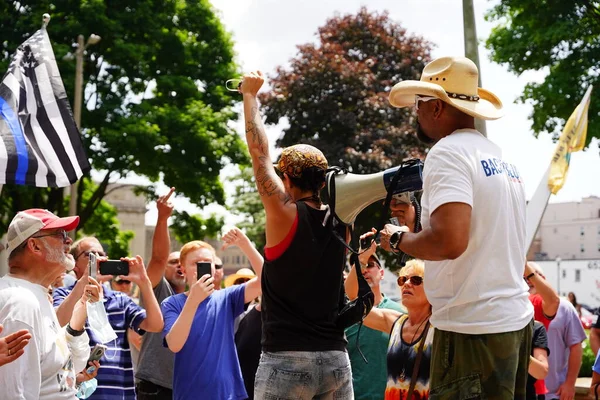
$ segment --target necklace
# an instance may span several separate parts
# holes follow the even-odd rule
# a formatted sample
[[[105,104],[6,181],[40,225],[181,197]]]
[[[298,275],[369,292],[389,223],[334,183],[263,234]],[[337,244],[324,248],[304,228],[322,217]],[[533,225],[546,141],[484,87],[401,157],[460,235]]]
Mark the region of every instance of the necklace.
[[[424,323],[429,320],[430,315],[427,315],[419,325],[418,325],[417,329],[413,335],[410,342],[411,346],[414,341],[414,340],[420,329],[423,324]]]
[[[410,341],[411,346],[414,341],[414,339],[419,331],[422,325],[429,319],[430,315],[429,313],[418,326]],[[403,382],[406,380],[405,368],[403,368],[399,378],[400,381]],[[401,341],[402,339],[402,332],[404,327],[404,323],[403,322],[402,326],[400,334],[401,334]],[[426,339],[425,337],[423,340]]]

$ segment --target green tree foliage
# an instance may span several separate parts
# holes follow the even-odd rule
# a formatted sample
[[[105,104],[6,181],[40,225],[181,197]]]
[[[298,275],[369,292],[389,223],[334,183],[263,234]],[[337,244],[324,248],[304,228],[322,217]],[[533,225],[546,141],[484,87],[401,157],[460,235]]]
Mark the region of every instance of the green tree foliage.
[[[173,211],[174,221],[170,228],[170,230],[178,241],[183,244],[195,240],[202,240],[206,238],[216,238],[216,237],[224,223],[224,219],[213,214],[206,218],[204,218],[198,215],[191,215],[184,211]]]
[[[492,60],[499,63],[507,64],[510,70],[516,74],[531,70],[549,72],[542,83],[529,82],[517,101],[523,103],[527,102],[533,105],[533,111],[530,117],[532,121],[532,129],[536,136],[540,133],[551,133],[556,138],[560,130],[579,102],[589,85],[595,85],[599,82],[600,48],[600,7],[598,2],[586,0],[563,1],[559,0],[502,0],[488,12],[486,18],[497,23],[486,43],[491,52]],[[600,137],[600,128],[598,114],[599,97],[592,95],[592,103],[590,109],[587,141],[588,145],[592,137]]]
[[[224,80],[238,75],[231,37],[224,29],[208,0],[187,1],[183,0],[40,0],[24,2],[11,0],[0,2],[0,71],[7,68],[10,56],[22,42],[40,27],[42,14],[47,12],[53,15],[48,30],[67,93],[74,93],[75,61],[63,59],[69,53],[74,53],[73,44],[79,35],[99,34],[103,39],[97,44],[88,47],[85,53],[84,78],[87,82],[82,116],[83,138],[93,167],[105,175],[90,197],[80,196],[77,213],[82,217],[82,229],[86,229],[106,192],[107,184],[133,173],[158,181],[161,177],[168,185],[176,185],[179,192],[201,207],[214,202],[224,204],[224,191],[218,174],[226,163],[247,163],[247,154],[240,138],[226,123],[237,116],[231,109],[234,99],[224,88]],[[2,196],[20,196],[22,201],[11,203],[14,208],[2,208],[0,213],[13,215],[19,209],[41,206],[65,215],[63,190],[39,189],[4,186]]]
[[[396,109],[389,105],[388,96],[392,86],[402,80],[419,79],[423,67],[430,59],[431,44],[416,36],[407,34],[406,30],[390,19],[387,13],[370,13],[364,7],[355,15],[336,16],[330,19],[318,31],[319,44],[306,44],[298,46],[299,52],[290,62],[289,68],[278,67],[275,75],[270,77],[273,90],[262,95],[261,100],[267,123],[278,123],[281,118],[287,118],[290,124],[277,144],[283,147],[299,143],[309,143],[322,150],[330,164],[348,167],[355,173],[377,172],[399,164],[403,159],[423,156],[424,147],[415,138],[415,115],[412,109]]]
[[[242,167],[239,174],[231,179],[237,184],[230,209],[233,214],[243,218],[242,222],[238,223],[238,227],[243,230],[248,237],[255,245],[259,252],[263,253],[266,242],[265,232],[266,220],[265,211],[256,187],[252,168],[248,167]]]

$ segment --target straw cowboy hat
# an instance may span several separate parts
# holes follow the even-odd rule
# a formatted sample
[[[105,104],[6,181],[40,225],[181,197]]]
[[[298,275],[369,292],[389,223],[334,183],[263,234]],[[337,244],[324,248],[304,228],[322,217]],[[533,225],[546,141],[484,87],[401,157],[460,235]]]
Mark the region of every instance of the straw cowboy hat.
[[[229,287],[235,284],[235,282],[239,279],[244,279],[248,280],[252,279],[257,276],[254,273],[251,269],[247,268],[241,268],[234,274],[228,275],[225,279],[225,287]]]
[[[392,106],[400,108],[415,105],[415,95],[430,96],[435,97],[449,104],[463,112],[474,117],[486,120],[498,119],[503,116],[501,100],[491,92],[478,87],[478,68],[470,59],[463,57],[442,57],[431,62],[425,66],[420,81],[410,80],[399,82],[393,87],[389,96],[389,100]]]

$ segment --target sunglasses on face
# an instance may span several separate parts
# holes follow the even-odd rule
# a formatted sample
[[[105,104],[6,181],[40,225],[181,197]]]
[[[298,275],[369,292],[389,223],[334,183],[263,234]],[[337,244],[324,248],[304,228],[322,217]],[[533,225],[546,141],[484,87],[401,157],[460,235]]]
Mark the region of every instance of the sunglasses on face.
[[[91,253],[94,253],[101,257],[106,257],[106,253],[102,251],[98,252],[98,251],[89,250],[87,251],[82,252],[74,258],[76,260],[82,256],[85,256],[87,259]]]
[[[61,236],[63,243],[67,241],[69,237],[67,232],[64,230],[60,230],[55,232],[41,235],[33,236],[31,237],[34,238],[38,238],[54,236]]]
[[[119,281],[115,281],[115,283],[119,285],[124,285],[129,284],[132,282],[128,280],[121,280]]]
[[[437,99],[436,97],[426,96],[415,95],[415,110],[418,111],[419,107],[419,102],[426,102],[431,100],[435,100]]]
[[[423,277],[419,276],[410,276],[412,277],[404,276],[399,276],[397,282],[400,287],[402,287],[408,280],[414,286],[418,286],[422,284],[423,282]]]

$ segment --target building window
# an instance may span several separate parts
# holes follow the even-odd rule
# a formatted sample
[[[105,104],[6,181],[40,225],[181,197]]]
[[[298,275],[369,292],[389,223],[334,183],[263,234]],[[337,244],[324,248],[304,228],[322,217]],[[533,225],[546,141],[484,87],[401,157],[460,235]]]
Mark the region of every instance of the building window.
[[[600,234],[600,224],[598,227],[598,231],[597,232],[599,236]]]
[[[566,270],[563,269],[562,272],[562,278],[565,279],[566,279]]]
[[[586,252],[585,251],[584,244],[581,244],[580,251],[582,253]]]
[[[557,233],[557,229],[556,226],[553,230],[553,233],[556,234]],[[599,234],[600,232],[600,227],[599,229]]]
[[[575,282],[580,282],[581,278],[581,273],[580,269],[576,269],[575,272]]]
[[[583,236],[584,236],[585,232],[585,228],[583,227],[581,227],[580,235]]]

